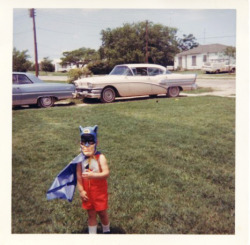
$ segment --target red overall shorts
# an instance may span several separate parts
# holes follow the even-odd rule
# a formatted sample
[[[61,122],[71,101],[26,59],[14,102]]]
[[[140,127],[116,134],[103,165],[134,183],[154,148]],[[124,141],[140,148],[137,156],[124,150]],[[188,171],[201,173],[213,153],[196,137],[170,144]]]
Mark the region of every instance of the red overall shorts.
[[[108,207],[108,189],[107,180],[105,179],[83,179],[82,177],[82,182],[84,190],[87,192],[88,200],[89,201],[83,201],[82,204],[82,208],[88,210],[102,211],[107,209]],[[90,158],[85,160],[82,164],[82,173],[88,171],[98,172],[102,172],[102,170],[99,161],[100,154],[94,156],[94,158]]]

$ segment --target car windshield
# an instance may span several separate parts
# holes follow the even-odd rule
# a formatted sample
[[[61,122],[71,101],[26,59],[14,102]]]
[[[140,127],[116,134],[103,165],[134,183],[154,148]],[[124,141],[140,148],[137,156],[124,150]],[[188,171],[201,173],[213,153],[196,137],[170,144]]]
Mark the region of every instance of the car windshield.
[[[109,75],[124,75],[131,76],[133,75],[130,69],[126,66],[116,66],[110,73]]]

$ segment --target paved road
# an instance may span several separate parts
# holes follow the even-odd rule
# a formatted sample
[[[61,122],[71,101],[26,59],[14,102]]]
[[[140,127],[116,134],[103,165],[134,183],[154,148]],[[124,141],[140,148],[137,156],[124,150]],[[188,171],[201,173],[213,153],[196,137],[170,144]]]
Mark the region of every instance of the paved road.
[[[44,81],[48,80],[51,81],[67,81],[68,77],[67,79],[67,76],[39,76],[40,79]]]
[[[235,78],[232,78],[228,79],[197,79],[196,84],[197,82],[198,87],[209,87],[213,88],[214,91],[213,92],[205,93],[201,94],[204,95],[213,95],[229,97],[235,97],[236,93],[236,82]]]

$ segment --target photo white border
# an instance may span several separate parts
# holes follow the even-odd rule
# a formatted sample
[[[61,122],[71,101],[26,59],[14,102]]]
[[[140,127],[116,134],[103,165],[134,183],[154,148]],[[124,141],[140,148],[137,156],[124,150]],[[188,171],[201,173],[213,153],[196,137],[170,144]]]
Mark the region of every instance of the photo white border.
[[[245,245],[248,241],[248,226],[249,184],[248,180],[249,174],[249,94],[249,29],[248,25],[249,21],[249,11],[248,0],[181,0],[156,0],[152,1],[134,0],[121,1],[109,0],[104,1],[98,0],[87,1],[83,0],[48,0],[44,1],[30,0],[10,0],[8,1],[0,0],[0,31],[1,35],[0,44],[0,53],[3,58],[0,61],[1,73],[1,90],[2,96],[0,97],[1,133],[2,137],[0,150],[1,158],[1,163],[3,171],[0,179],[2,188],[1,199],[0,244],[16,244],[20,245],[35,244],[70,244],[83,243],[92,245],[101,243],[116,244],[135,244],[140,243],[145,245],[154,243],[157,244],[169,244],[173,245],[182,244],[195,244]],[[236,48],[237,52],[236,105],[236,217],[235,235],[111,235],[107,236],[99,235],[95,236],[83,235],[50,235],[39,235],[11,234],[11,165],[12,143],[12,104],[11,77],[12,67],[13,9],[15,8],[111,8],[121,9],[119,8],[158,9],[236,9],[237,22],[237,37]]]

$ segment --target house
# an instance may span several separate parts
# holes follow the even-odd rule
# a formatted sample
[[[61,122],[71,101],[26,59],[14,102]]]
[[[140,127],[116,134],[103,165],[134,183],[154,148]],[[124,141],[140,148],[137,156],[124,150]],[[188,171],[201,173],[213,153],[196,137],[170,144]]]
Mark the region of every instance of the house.
[[[77,68],[77,66],[75,64],[71,63],[69,63],[65,65],[61,65],[61,61],[62,63],[61,59],[55,59],[54,58],[53,63],[55,67],[55,72],[68,72],[69,70]],[[79,66],[82,67],[82,66],[83,65]]]
[[[174,59],[174,69],[184,69],[188,70],[201,69],[204,64],[209,61],[221,61],[230,60],[230,62],[235,62],[235,59],[234,61],[228,56],[224,55],[224,51],[228,46],[220,44],[211,44],[207,45],[199,45],[198,47],[185,51],[182,52],[176,55]]]

